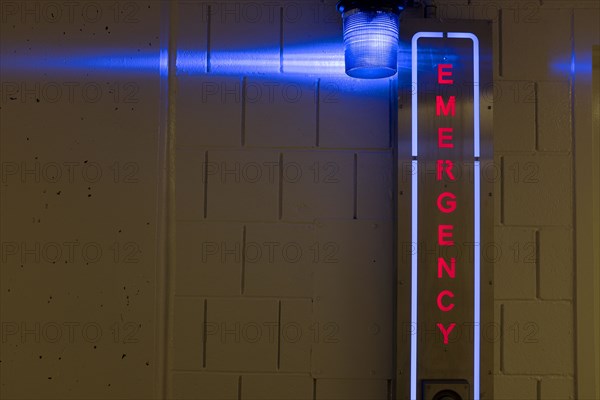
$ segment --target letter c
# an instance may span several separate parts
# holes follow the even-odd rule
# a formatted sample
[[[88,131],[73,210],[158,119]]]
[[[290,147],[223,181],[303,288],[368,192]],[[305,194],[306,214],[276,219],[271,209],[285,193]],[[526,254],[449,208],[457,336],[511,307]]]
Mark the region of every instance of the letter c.
[[[446,307],[442,302],[443,297],[447,297],[454,298],[454,294],[451,291],[447,290],[442,290],[444,291],[440,292],[437,298],[437,304],[439,309],[444,312],[448,312],[452,310],[456,304],[452,303]]]

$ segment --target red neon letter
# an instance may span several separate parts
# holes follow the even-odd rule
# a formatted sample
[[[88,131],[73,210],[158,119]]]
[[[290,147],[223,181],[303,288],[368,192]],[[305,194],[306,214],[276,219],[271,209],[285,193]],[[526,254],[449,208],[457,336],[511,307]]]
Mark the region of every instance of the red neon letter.
[[[442,180],[442,172],[446,172],[447,175],[451,181],[452,181],[456,180],[452,172],[453,165],[454,165],[452,161],[450,160],[437,160],[437,179],[438,181]]]
[[[451,95],[447,104],[444,103],[442,96],[436,96],[436,116],[440,116],[442,112],[444,116],[448,116],[449,112],[453,116],[455,116],[456,110],[456,97]]]
[[[449,290],[445,290],[441,292],[440,292],[437,298],[437,304],[439,309],[444,312],[448,312],[452,310],[456,304],[452,303],[446,307],[442,302],[443,297],[447,297],[454,298],[454,294],[450,291]]]
[[[455,211],[457,206],[456,203],[456,197],[453,193],[447,192],[443,192],[445,193],[440,194],[437,200],[437,204],[438,210],[444,213],[451,213]]]
[[[446,69],[452,69],[454,65],[450,64],[438,64],[438,84],[453,84],[453,80],[451,79],[445,79],[445,77],[451,77],[453,72],[449,71],[443,71]]]
[[[438,131],[438,147],[441,148],[454,148],[454,146],[452,142],[451,144],[452,138],[453,128],[449,128],[443,127],[445,128],[439,128]],[[449,135],[445,135],[445,133],[450,133]]]
[[[443,335],[444,339],[444,344],[446,344],[447,345],[449,341],[448,340],[449,335],[456,325],[455,323],[450,324],[447,329],[442,325],[444,324],[438,323],[437,326],[439,328]]]
[[[443,246],[452,246],[454,245],[453,236],[453,225],[439,225],[438,230],[438,245]]]
[[[456,274],[456,259],[451,257],[450,262],[450,267],[448,264],[443,258],[438,258],[438,278],[442,278],[443,274],[443,270],[445,270],[449,277],[453,279],[455,278]]]

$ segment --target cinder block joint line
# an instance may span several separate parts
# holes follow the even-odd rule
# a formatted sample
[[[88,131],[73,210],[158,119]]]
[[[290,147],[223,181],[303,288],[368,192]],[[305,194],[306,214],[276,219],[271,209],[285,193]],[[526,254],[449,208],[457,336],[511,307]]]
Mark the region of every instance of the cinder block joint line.
[[[212,6],[208,4],[207,9],[207,25],[206,30],[207,28],[206,39],[206,44],[207,52],[206,57],[207,57],[205,69],[206,73],[210,73],[211,71],[211,24],[212,14],[211,10]]]
[[[353,163],[353,215],[353,219],[356,220],[357,219],[358,197],[358,154],[354,152]]]
[[[278,170],[279,168],[278,197],[278,219],[282,221],[283,215],[283,187],[284,165],[284,157],[283,153],[279,153],[279,163]]]
[[[534,82],[534,139],[534,149],[536,152],[539,151],[539,86],[537,82]]]
[[[202,363],[202,367],[205,369],[207,366],[206,358],[207,350],[207,338],[208,318],[207,314],[208,308],[208,300],[204,298],[203,311],[203,340]]]
[[[243,226],[242,235],[242,240],[241,261],[241,294],[244,295],[245,291],[245,281],[246,263],[246,259],[245,255],[246,251],[246,239],[247,229],[246,225]]]
[[[278,302],[278,328],[277,349],[277,370],[279,371],[281,367],[281,334],[282,336],[281,329],[281,316],[282,304],[280,299]]]
[[[208,164],[209,158],[208,151],[206,151],[204,155],[204,167],[203,165],[204,171],[203,177],[204,181],[204,195],[203,202],[204,200],[203,209],[203,215],[205,220],[207,218],[208,204]]]
[[[498,11],[498,48],[498,75],[501,79],[503,76],[503,10],[501,7]]]
[[[540,300],[541,292],[541,276],[540,253],[540,234],[539,230],[535,230],[535,253],[536,275],[536,298]]]
[[[241,100],[241,146],[243,147],[245,146],[246,138],[246,106],[247,100],[246,102],[247,81],[247,77],[242,77]]]
[[[500,201],[500,224],[504,226],[505,220],[505,192],[504,187],[505,171],[505,167],[504,156],[501,156],[500,159],[500,197],[499,195]]]
[[[316,147],[320,147],[320,98],[321,82],[321,78],[318,78],[316,84],[315,94],[316,120]]]
[[[504,367],[504,336],[505,314],[505,309],[504,304],[501,304],[500,307],[500,357],[499,364],[500,372],[503,373],[505,368]]]
[[[279,58],[280,65],[279,69],[280,73],[283,73],[283,62],[284,40],[284,8],[280,7],[279,13],[280,23],[280,55],[279,53],[280,60]]]

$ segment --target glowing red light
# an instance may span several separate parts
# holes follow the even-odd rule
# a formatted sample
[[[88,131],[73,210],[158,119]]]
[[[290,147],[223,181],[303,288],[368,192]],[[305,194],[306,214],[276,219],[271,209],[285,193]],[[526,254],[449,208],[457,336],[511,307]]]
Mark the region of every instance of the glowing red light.
[[[457,198],[455,194],[451,192],[443,192],[438,196],[436,204],[439,212],[445,215],[455,212],[457,207]],[[450,116],[455,117],[456,113],[456,97],[451,95],[446,103],[442,96],[436,96],[436,116]],[[454,181],[456,178],[453,171],[454,165],[453,160],[443,159],[437,159],[436,177],[439,182],[445,175],[450,181]],[[454,236],[453,238],[454,225],[446,224],[438,224],[438,246],[454,246]],[[452,279],[456,278],[456,259],[451,257],[449,265],[447,260],[440,257],[438,260],[438,270],[437,275],[438,279],[443,279],[445,270],[448,277]],[[438,149],[453,149],[453,127],[438,127]],[[455,306],[455,302],[445,303],[444,298],[454,299],[454,293],[449,290],[442,290],[437,297],[437,306],[440,311],[447,313],[453,310]],[[438,64],[438,84],[442,85],[453,84],[452,75],[453,64]],[[438,322],[437,326],[442,334],[445,346],[449,343],[449,336],[456,324],[452,323],[446,327],[442,324]]]
[[[447,69],[452,69],[454,65],[450,64],[439,64],[438,67],[438,84],[453,84],[453,80],[451,79],[445,79],[445,77],[451,77],[452,75],[452,71],[444,71]]]

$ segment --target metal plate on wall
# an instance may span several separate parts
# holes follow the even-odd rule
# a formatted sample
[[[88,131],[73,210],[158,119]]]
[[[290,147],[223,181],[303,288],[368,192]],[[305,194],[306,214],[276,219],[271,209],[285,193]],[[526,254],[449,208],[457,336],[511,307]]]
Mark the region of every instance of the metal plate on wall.
[[[449,380],[464,382],[469,387],[467,399],[491,398],[492,390],[492,343],[483,336],[493,321],[492,260],[484,256],[486,248],[492,245],[493,213],[492,182],[483,178],[482,171],[491,165],[493,158],[491,125],[492,121],[492,104],[491,23],[484,21],[461,21],[413,20],[409,19],[401,22],[401,46],[399,76],[398,182],[399,186],[398,222],[399,308],[398,344],[399,348],[397,398],[422,399],[436,397],[425,392],[425,381],[436,380],[442,385]]]

